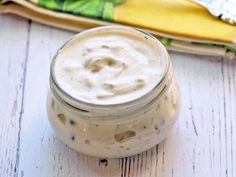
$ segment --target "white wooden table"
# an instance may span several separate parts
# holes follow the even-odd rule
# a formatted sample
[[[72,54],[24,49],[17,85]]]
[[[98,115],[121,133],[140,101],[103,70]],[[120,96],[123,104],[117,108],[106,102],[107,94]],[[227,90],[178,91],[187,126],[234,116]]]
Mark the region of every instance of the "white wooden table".
[[[49,68],[50,62],[57,49],[68,39],[73,35],[73,33],[38,24],[16,16],[8,15],[1,15],[0,20],[0,177],[95,177],[99,176],[112,177],[207,177],[236,177],[236,62],[220,58],[171,53],[171,57],[182,94],[182,105],[180,117],[174,129],[166,140],[157,146],[144,153],[129,158],[102,160],[76,153],[56,138],[48,122],[46,112],[46,97],[48,88]]]

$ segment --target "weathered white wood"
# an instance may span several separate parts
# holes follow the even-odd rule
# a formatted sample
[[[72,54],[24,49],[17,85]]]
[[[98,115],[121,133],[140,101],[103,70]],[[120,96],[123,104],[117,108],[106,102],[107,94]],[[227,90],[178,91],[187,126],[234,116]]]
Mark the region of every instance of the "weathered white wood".
[[[24,111],[21,120],[19,164],[19,169],[18,176],[31,177],[50,177],[54,176],[59,177],[96,177],[101,176],[112,177],[116,177],[120,176],[125,177],[164,177],[168,176],[179,177],[236,177],[236,141],[236,61],[224,60],[220,58],[206,57],[171,53],[171,57],[182,94],[182,107],[180,116],[178,121],[168,138],[157,146],[148,151],[133,157],[118,159],[110,159],[106,162],[74,152],[56,138],[48,122],[46,112],[46,98],[48,86],[49,65],[51,59],[55,52],[73,33],[68,32],[37,24],[33,22],[30,28],[28,57],[24,97]],[[0,129],[0,135],[16,131],[12,128],[4,129]],[[7,165],[7,156],[1,157],[5,154],[1,154],[0,158]],[[10,49],[11,45],[3,49],[4,53]],[[0,76],[5,76],[6,71],[0,71]],[[14,65],[16,72],[20,72],[20,68]],[[0,142],[5,142],[7,138],[1,137]],[[14,90],[14,86],[9,86],[8,90]],[[8,33],[8,26],[3,30]],[[0,46],[5,45],[0,40]],[[10,117],[10,115],[6,115],[5,119]],[[13,105],[11,100],[8,105]],[[4,112],[0,107],[0,113]],[[9,159],[12,162],[17,159]],[[7,176],[3,172],[1,176]],[[4,56],[1,51],[0,56]]]
[[[19,138],[20,127],[22,108],[23,89],[26,60],[27,42],[28,21],[24,19],[14,16],[9,16],[1,15],[0,18],[0,85],[0,177],[12,177],[16,175],[18,170],[19,145],[20,137]]]
[[[27,68],[25,91],[26,92],[25,97],[24,106],[25,110],[22,117],[22,122],[20,158],[20,166],[19,164],[20,174],[27,176],[34,174],[34,176],[101,176],[105,173],[111,176],[116,173],[118,175],[120,174],[119,161],[115,160],[109,163],[109,167],[102,163],[99,164],[99,160],[74,152],[56,138],[51,128],[47,119],[46,108],[46,97],[48,89],[49,67],[50,62],[57,49],[70,37],[72,36],[72,33],[62,31],[33,23],[29,41],[29,58]]]

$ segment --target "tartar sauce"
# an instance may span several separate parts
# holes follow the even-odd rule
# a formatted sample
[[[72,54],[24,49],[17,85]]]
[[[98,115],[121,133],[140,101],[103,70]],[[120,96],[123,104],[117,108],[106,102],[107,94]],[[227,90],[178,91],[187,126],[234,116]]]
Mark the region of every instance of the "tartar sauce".
[[[157,48],[155,42],[144,37],[133,33],[121,31],[100,31],[100,32],[84,36],[74,40],[65,46],[58,56],[55,65],[55,77],[61,88],[78,100],[95,104],[115,104],[127,102],[138,98],[144,95],[154,88],[163,76],[166,67],[160,57],[160,52]]]

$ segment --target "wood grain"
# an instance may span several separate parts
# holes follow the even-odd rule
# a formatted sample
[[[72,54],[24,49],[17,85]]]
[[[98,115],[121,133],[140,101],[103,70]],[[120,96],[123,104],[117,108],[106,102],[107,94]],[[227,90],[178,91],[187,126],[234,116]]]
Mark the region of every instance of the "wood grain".
[[[16,175],[18,167],[19,159],[19,148],[21,123],[22,107],[23,98],[24,94],[24,85],[25,67],[27,59],[27,53],[28,47],[27,43],[28,35],[28,21],[22,19],[17,17],[2,15],[4,16],[0,16],[0,83],[0,148],[0,177],[12,177]]]
[[[220,58],[171,53],[171,58],[180,87],[182,98],[181,114],[177,123],[166,140],[149,150],[136,156],[119,159],[100,159],[87,156],[73,151],[56,138],[47,119],[46,108],[46,97],[48,88],[49,66],[52,57],[60,46],[74,34],[35,23],[28,25],[27,21],[23,21],[11,16],[0,17],[0,22],[6,25],[0,29],[0,36],[4,31],[5,37],[1,36],[0,47],[1,52],[0,83],[4,83],[0,93],[1,102],[0,113],[5,116],[0,120],[0,144],[0,176],[39,177],[120,177],[200,177],[204,176],[211,177],[236,177],[236,62]],[[11,116],[15,100],[17,100],[16,116]],[[9,28],[18,29],[18,33],[13,35],[9,32]],[[11,41],[19,37],[19,32],[23,40],[17,43]],[[11,47],[18,47],[17,53],[12,54]],[[19,162],[19,167],[15,171],[11,166]],[[8,74],[8,65],[13,73]],[[15,87],[19,87],[18,96]],[[24,110],[21,117],[22,106],[22,102]],[[19,31],[19,25],[24,27]],[[12,121],[16,127],[11,126]],[[25,65],[27,61],[26,71]]]

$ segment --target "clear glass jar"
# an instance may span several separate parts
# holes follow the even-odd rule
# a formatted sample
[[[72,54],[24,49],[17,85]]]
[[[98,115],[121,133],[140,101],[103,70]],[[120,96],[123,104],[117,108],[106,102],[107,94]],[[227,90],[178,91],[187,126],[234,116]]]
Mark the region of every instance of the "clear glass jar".
[[[154,146],[163,140],[168,134],[172,128],[178,116],[180,107],[180,95],[178,86],[174,76],[172,66],[167,51],[159,41],[149,34],[141,32],[147,37],[155,41],[157,46],[161,52],[161,57],[166,61],[167,65],[165,73],[161,81],[157,84],[155,88],[145,95],[137,99],[125,103],[109,105],[99,105],[87,103],[77,100],[60,88],[58,83],[55,80],[53,66],[57,53],[52,62],[50,77],[50,90],[48,96],[48,116],[51,124],[59,138],[69,146],[75,150],[88,155],[106,158],[127,157],[142,152]],[[129,30],[129,28],[117,27],[121,30]],[[102,27],[106,29],[111,27]],[[73,39],[77,37],[76,35]]]

